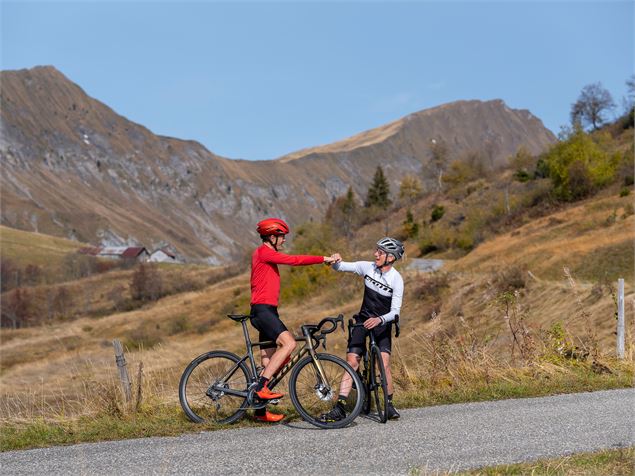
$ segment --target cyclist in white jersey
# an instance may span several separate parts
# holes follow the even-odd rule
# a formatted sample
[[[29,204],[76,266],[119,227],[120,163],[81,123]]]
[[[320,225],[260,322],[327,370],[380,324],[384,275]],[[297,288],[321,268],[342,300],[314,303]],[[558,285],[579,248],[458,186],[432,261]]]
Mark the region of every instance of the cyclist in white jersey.
[[[364,328],[357,327],[353,329],[347,345],[347,362],[356,370],[358,369],[365,344],[365,339],[369,329],[374,329],[377,345],[379,346],[386,371],[388,397],[387,416],[392,419],[400,417],[392,402],[394,391],[390,363],[392,324],[398,319],[402,303],[404,286],[400,273],[392,265],[403,256],[404,246],[400,241],[386,236],[378,241],[374,255],[375,261],[343,262],[338,254],[332,256],[337,262],[331,267],[338,271],[355,273],[364,277],[365,289],[361,309],[355,317],[357,323],[364,323]],[[338,401],[332,410],[321,417],[326,421],[337,421],[345,417],[345,403],[352,386],[351,379],[344,379],[341,384]]]

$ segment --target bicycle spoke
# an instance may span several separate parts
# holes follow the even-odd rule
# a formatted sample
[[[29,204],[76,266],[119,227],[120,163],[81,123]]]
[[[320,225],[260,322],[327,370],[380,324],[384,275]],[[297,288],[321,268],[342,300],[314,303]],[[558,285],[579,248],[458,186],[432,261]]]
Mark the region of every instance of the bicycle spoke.
[[[185,372],[180,385],[180,395],[181,403],[188,416],[195,421],[211,421],[221,423],[233,421],[241,416],[244,411],[245,397],[227,394],[223,390],[245,391],[249,384],[248,375],[243,365],[237,365],[238,359],[232,354],[221,352],[215,352],[198,361],[194,361]]]
[[[339,394],[341,381],[345,375],[349,375],[352,380],[362,386],[357,375],[344,360],[329,354],[317,354],[322,369],[320,373],[313,359],[307,359],[299,363],[297,368],[293,371],[290,382],[290,391],[293,404],[305,420],[317,426],[325,428],[338,428],[348,425],[357,415],[361,408],[361,396],[355,392],[352,392],[354,401],[349,414],[339,421],[330,421],[322,420],[322,415],[332,410]]]

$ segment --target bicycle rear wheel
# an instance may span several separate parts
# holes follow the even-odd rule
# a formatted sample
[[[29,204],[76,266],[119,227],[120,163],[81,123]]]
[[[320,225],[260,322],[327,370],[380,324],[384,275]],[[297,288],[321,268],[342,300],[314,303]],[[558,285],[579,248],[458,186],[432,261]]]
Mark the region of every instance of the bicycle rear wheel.
[[[358,375],[347,362],[336,356],[329,354],[315,354],[323,370],[326,381],[323,381],[316,365],[312,358],[308,356],[301,360],[294,368],[290,377],[289,388],[292,403],[304,420],[320,428],[341,428],[350,424],[360,413],[363,402],[363,391],[359,391],[363,385]],[[322,414],[329,412],[337,402],[340,384],[344,376],[349,376],[353,381],[353,389],[348,396],[347,414],[343,419],[333,422],[325,422],[320,420]]]
[[[388,399],[385,367],[379,349],[376,347],[371,347],[371,370],[370,393],[369,398],[374,406],[379,419],[382,423],[386,423],[387,419],[387,405]]]
[[[222,351],[214,351],[202,355],[193,360],[186,368],[181,378],[179,386],[179,397],[182,408],[189,419],[196,423],[211,422],[219,424],[227,424],[232,423],[240,419],[247,409],[246,397],[227,394],[223,389],[246,392],[250,383],[250,372],[244,363],[233,353]]]

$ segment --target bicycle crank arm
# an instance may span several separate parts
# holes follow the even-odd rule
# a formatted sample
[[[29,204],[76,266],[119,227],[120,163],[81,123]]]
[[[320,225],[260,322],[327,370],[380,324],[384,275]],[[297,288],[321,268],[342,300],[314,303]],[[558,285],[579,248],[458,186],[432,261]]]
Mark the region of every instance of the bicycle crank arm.
[[[221,392],[226,395],[228,395],[242,397],[246,398],[247,397],[249,392],[236,390],[230,388],[226,388],[222,386],[220,386],[212,385],[211,387],[214,391]]]

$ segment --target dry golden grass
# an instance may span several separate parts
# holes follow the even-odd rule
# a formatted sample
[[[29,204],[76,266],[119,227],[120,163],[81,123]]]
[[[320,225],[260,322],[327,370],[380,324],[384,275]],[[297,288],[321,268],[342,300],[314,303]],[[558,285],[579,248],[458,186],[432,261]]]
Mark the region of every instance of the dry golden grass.
[[[0,225],[0,251],[3,259],[12,259],[16,264],[23,265],[30,264],[51,267],[59,267],[68,253],[75,252],[82,247],[87,246],[78,242],[43,234],[19,230]]]
[[[629,355],[624,364],[610,359],[615,351],[615,306],[608,286],[579,279],[572,264],[572,280],[564,277],[562,268],[552,274],[550,256],[558,254],[561,262],[574,264],[579,254],[589,255],[597,248],[632,236],[632,215],[605,226],[601,221],[613,208],[615,197],[606,197],[582,203],[519,228],[520,233],[508,234],[486,242],[471,253],[449,265],[446,277],[402,270],[407,289],[402,310],[402,336],[394,341],[393,366],[399,404],[418,405],[447,401],[518,396],[539,392],[591,389],[595,385],[622,385],[633,360],[633,315],[635,299],[632,283],[627,281],[626,292]],[[36,418],[59,420],[123,411],[111,340],[120,339],[124,343],[131,376],[135,382],[138,365],[143,362],[143,405],[172,408],[178,404],[177,383],[186,364],[199,354],[216,348],[244,353],[241,327],[223,316],[228,313],[249,311],[249,275],[245,273],[194,291],[171,295],[132,311],[116,313],[100,318],[83,317],[69,322],[55,321],[46,326],[0,331],[0,354],[2,370],[0,417],[3,422],[30,421]],[[280,314],[290,329],[342,312],[347,318],[359,309],[363,287],[359,277],[342,275],[342,280],[314,295],[281,302]],[[509,333],[510,312],[499,299],[511,280],[521,281],[511,309],[511,319],[522,320],[533,341],[528,358],[522,358]],[[571,361],[549,348],[549,332],[557,321],[568,335],[571,345],[596,352],[586,360]],[[131,272],[116,271],[71,284],[80,287],[89,282],[96,291],[92,297],[96,302],[117,285],[127,284]],[[328,351],[342,356],[345,352],[346,335],[338,331],[328,336]],[[592,377],[604,367],[612,369],[615,379],[599,384]],[[184,267],[179,272],[197,279],[208,275],[209,270]],[[292,277],[283,273],[283,287]],[[538,254],[530,246],[543,246]],[[593,368],[593,357],[597,358],[598,366]]]
[[[248,275],[244,274],[208,287],[201,291],[170,296],[144,308],[99,319],[84,318],[71,322],[36,328],[2,331],[1,357],[3,361],[1,418],[7,420],[92,414],[100,404],[89,402],[97,389],[106,388],[110,394],[117,391],[112,339],[121,339],[124,343],[140,341],[141,345],[126,348],[129,367],[134,377],[139,361],[144,365],[144,394],[163,404],[176,404],[178,379],[186,364],[196,356],[211,349],[226,349],[240,354],[244,352],[241,327],[225,317],[231,303],[248,296]],[[469,381],[505,379],[518,374],[519,361],[511,358],[511,340],[502,309],[496,303],[490,275],[462,274],[452,280],[438,315],[432,320],[419,313],[426,304],[411,295],[405,302],[402,338],[395,339],[395,378],[398,386],[405,390],[416,388],[423,397],[428,391]],[[520,304],[529,310],[527,320],[534,335],[538,337],[554,321],[553,316],[568,316],[563,321],[572,334],[583,335],[588,325],[576,313],[575,295],[566,283],[530,282],[524,292]],[[336,315],[341,312],[350,317],[358,309],[360,298],[356,297],[344,305],[332,306],[319,295],[304,301],[281,306],[281,313],[289,328],[295,330],[303,323],[316,322],[326,315]],[[611,316],[611,298],[605,296],[586,309],[593,318],[594,333],[603,353],[610,354],[614,344],[611,327],[602,327],[602,316]],[[329,336],[328,350],[340,356],[345,352],[345,334],[338,331]],[[187,326],[171,336],[171,324],[181,316],[187,316]],[[407,285],[412,290],[423,277],[415,273],[405,273]],[[554,371],[546,362],[541,369],[547,373]],[[236,312],[248,311],[244,306]],[[153,345],[144,348],[144,341]],[[634,296],[630,293],[627,302]]]
[[[615,256],[614,259],[622,261],[624,271],[631,274],[623,277],[632,277],[633,249],[632,244],[635,237],[635,216],[624,213],[633,200],[629,197],[608,196],[603,198],[586,200],[563,210],[533,221],[504,235],[498,236],[482,244],[455,264],[454,269],[490,270],[512,265],[526,266],[535,276],[552,278],[561,276],[562,267],[567,266],[574,270],[584,267],[584,261],[591,259],[598,249],[611,248],[619,249],[626,244],[630,245],[625,256]]]

